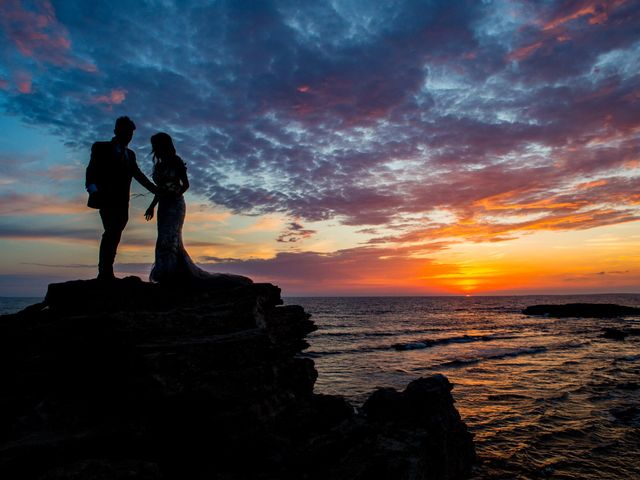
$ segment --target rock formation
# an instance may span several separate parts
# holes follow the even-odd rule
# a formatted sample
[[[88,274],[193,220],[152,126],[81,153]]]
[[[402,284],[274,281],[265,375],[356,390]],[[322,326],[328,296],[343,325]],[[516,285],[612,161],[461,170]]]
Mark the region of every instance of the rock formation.
[[[313,361],[296,355],[308,346],[304,337],[316,327],[300,306],[281,306],[280,289],[270,284],[190,289],[145,283],[133,276],[107,284],[93,280],[51,284],[44,302],[0,319],[0,479],[226,479],[450,479],[467,477],[475,455],[472,439],[453,404],[450,382],[442,375],[413,381],[403,393],[388,388],[375,392],[358,412],[342,398],[312,393],[317,374]]]
[[[640,315],[640,308],[610,304],[584,303],[572,303],[574,304],[551,305],[537,305],[526,307],[521,313],[528,315],[546,316],[562,318],[567,317],[602,318],[608,318],[633,315]]]
[[[621,329],[609,327],[605,327],[601,336],[608,339],[615,340],[625,340],[629,336],[636,336],[640,335],[640,328],[631,328]]]

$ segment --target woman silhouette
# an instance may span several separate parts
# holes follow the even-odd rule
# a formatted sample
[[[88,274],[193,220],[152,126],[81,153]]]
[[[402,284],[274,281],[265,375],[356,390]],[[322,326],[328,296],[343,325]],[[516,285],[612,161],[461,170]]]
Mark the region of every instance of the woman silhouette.
[[[155,206],[158,205],[157,228],[158,234],[155,251],[155,262],[150,274],[150,280],[154,282],[163,282],[208,281],[215,280],[238,285],[252,283],[249,278],[227,274],[212,274],[203,270],[194,264],[184,247],[182,237],[182,229],[185,219],[186,207],[183,195],[189,187],[186,165],[177,154],[171,138],[167,133],[156,133],[151,138],[151,142],[154,164],[152,177],[162,193],[156,195],[145,213],[146,221],[153,219]]]

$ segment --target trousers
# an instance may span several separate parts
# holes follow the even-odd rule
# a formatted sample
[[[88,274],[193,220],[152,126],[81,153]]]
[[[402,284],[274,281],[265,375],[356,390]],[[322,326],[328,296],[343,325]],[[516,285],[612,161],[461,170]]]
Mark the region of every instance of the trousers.
[[[114,206],[102,208],[99,211],[104,230],[101,240],[99,254],[98,277],[113,277],[113,266],[122,233],[128,221],[128,212],[129,208],[127,204],[126,206]]]

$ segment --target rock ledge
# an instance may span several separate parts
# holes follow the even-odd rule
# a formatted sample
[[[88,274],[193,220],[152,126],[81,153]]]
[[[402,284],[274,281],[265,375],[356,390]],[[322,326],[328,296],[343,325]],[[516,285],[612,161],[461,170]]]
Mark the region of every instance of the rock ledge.
[[[3,388],[0,397],[0,478],[56,480],[67,479],[328,479],[455,479],[468,477],[475,456],[472,438],[454,406],[449,380],[439,375],[412,382],[403,393],[388,388],[376,391],[358,413],[343,398],[312,393],[317,374],[312,360],[297,356],[308,345],[303,338],[316,327],[300,306],[283,306],[279,288],[268,283],[183,289],[146,283],[133,276],[106,284],[93,280],[51,284],[44,302],[0,319],[0,372]]]

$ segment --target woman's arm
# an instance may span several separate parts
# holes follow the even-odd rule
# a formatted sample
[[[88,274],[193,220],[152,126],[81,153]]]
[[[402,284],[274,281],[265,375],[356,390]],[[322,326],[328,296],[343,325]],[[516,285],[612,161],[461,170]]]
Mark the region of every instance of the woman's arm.
[[[180,194],[181,193],[182,194],[188,190],[190,186],[187,173],[186,164],[183,165],[185,166],[181,169],[180,174],[180,179],[182,187]]]
[[[155,195],[151,203],[145,213],[145,219],[148,221],[152,219],[154,215],[154,210],[159,200],[158,195]]]

